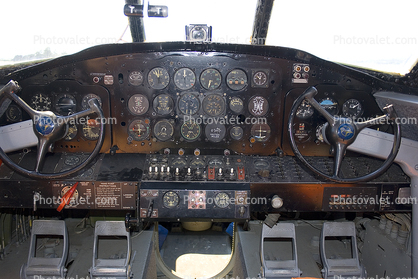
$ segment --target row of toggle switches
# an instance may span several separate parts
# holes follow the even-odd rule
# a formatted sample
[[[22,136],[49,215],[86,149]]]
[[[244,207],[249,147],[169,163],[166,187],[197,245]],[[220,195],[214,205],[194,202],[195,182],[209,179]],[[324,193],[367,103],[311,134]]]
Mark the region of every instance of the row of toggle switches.
[[[207,167],[207,170],[202,171],[200,168],[194,169],[190,168],[184,169],[175,168],[175,170],[171,171],[170,167],[152,167],[150,166],[148,170],[147,179],[152,180],[159,180],[190,181],[214,180],[225,181],[234,181],[238,180],[241,181],[245,180],[245,170],[244,166],[238,166],[236,171],[234,167],[226,168],[226,172],[223,168]]]

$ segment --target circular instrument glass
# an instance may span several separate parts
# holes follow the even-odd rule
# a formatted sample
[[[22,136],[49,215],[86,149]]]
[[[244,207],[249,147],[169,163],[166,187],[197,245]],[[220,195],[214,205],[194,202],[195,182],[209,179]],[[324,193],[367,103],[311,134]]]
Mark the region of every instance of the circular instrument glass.
[[[22,110],[18,106],[11,104],[6,111],[6,116],[8,121],[13,122],[17,122],[21,120],[22,114]]]
[[[174,128],[172,124],[167,120],[159,120],[155,125],[153,131],[154,135],[157,139],[161,141],[165,141],[169,140],[173,136],[174,130]]]
[[[238,114],[242,112],[244,107],[244,104],[242,99],[238,97],[233,97],[230,101],[229,106],[232,111]]]
[[[69,115],[75,112],[76,112],[76,100],[74,97],[74,96],[68,94],[65,94],[58,96],[55,106],[56,112],[61,115]]]
[[[83,129],[83,137],[89,140],[96,140],[99,138],[100,128],[100,123],[94,119],[88,119],[85,124],[84,122]]]
[[[242,70],[238,69],[235,69],[228,73],[228,74],[226,78],[227,86],[231,89],[236,91],[241,90],[247,86],[247,77],[246,73]]]
[[[345,101],[342,107],[343,115],[347,117],[354,118],[359,117],[363,112],[362,106],[360,102],[361,101],[359,101],[355,99],[348,99],[350,100]]]
[[[205,130],[205,134],[209,141],[214,142],[220,142],[224,138],[226,133],[226,129],[224,125],[219,123],[217,124],[214,123],[206,125]]]
[[[270,126],[267,124],[254,124],[251,129],[251,136],[258,142],[264,142],[268,140],[270,136],[271,132]]]
[[[171,163],[172,168],[177,168],[181,169],[186,167],[187,165],[187,164],[186,160],[180,157],[176,157],[178,158],[173,159]]]
[[[66,206],[76,205],[75,201],[77,201],[79,197],[79,193],[77,189],[76,189],[73,194],[70,200],[68,205]],[[66,186],[62,188],[60,193],[61,197],[61,198],[73,187],[71,186]]]
[[[30,105],[34,110],[41,111],[49,111],[51,108],[52,102],[51,104],[51,99],[46,95],[41,93],[37,93],[32,97],[30,101]]]
[[[94,94],[90,93],[90,94],[85,95],[82,100],[81,105],[83,110],[86,110],[90,108],[89,104],[88,103],[90,99],[96,98],[98,101],[100,106],[102,106],[102,103],[101,98]]]
[[[314,112],[314,109],[308,100],[304,99],[297,109],[296,114],[297,117],[301,119],[306,119],[312,116]]]
[[[172,208],[176,207],[179,203],[180,199],[178,194],[173,191],[169,191],[165,193],[164,192],[163,199],[163,206],[167,208]]]
[[[189,122],[184,122],[181,127],[181,134],[185,140],[186,139],[188,141],[193,141],[197,139],[200,135],[201,134],[201,130],[200,125],[199,125],[196,123],[191,121]]]
[[[148,122],[150,121],[141,119],[138,119],[131,122],[128,127],[128,134],[134,139],[132,140],[140,141],[144,140],[148,137],[150,132],[150,128]]]
[[[235,126],[231,128],[230,133],[231,138],[235,140],[240,140],[243,136],[243,130],[242,128],[238,126]]]
[[[205,97],[202,104],[204,112],[208,115],[213,117],[221,115],[224,112],[225,108],[225,102],[223,97],[219,95],[215,94],[212,94]]]
[[[68,130],[66,135],[64,139],[67,141],[73,140],[76,137],[78,130],[77,126],[75,124],[71,124],[68,126]]]
[[[300,122],[298,123],[294,123],[294,136],[296,141],[300,143],[303,143],[308,141],[309,139],[310,141],[312,130],[312,126],[308,123],[304,122]]]
[[[260,96],[255,96],[251,98],[248,104],[248,109],[250,113],[254,116],[264,116],[267,112],[269,108],[269,106],[268,102],[264,97]]]
[[[200,157],[196,157],[191,161],[190,166],[190,167],[195,169],[200,168],[204,169],[206,165],[204,160]]]
[[[170,78],[168,73],[167,70],[161,67],[157,67],[153,69],[148,73],[148,82],[151,87],[151,88],[156,89],[158,90],[163,89],[168,86]]]
[[[178,70],[177,70],[174,76],[174,82],[177,87],[182,90],[186,90],[191,88],[195,85],[196,77],[194,73],[191,69],[187,68],[182,68]]]
[[[329,113],[333,116],[337,114],[338,112],[338,103],[333,99],[329,97],[328,97],[324,99],[323,99],[319,102],[322,107]]]
[[[200,82],[203,88],[207,89],[208,90],[212,90],[216,89],[220,86],[221,82],[221,75],[219,71],[215,69],[207,69],[203,71],[200,77]]]
[[[221,208],[225,208],[229,206],[230,202],[230,198],[228,194],[224,192],[220,192],[216,194],[214,199],[215,205]]]
[[[325,124],[326,123],[322,124],[318,126],[317,125],[316,132],[316,137],[318,141],[323,142],[324,142],[324,130]]]
[[[139,71],[132,71],[129,75],[129,76],[128,80],[130,84],[134,86],[138,86],[142,84],[144,79],[143,74]]]
[[[170,114],[173,110],[174,106],[174,102],[172,98],[167,94],[161,94],[154,98],[153,103],[153,107],[157,114],[162,115],[166,115]]]
[[[131,113],[135,115],[142,115],[146,113],[148,111],[149,107],[149,102],[146,96],[145,96],[141,94],[136,94],[132,96],[131,96],[128,102],[128,108]]]
[[[267,74],[265,72],[261,71],[257,71],[254,75],[253,77],[253,81],[255,85],[260,86],[262,86],[266,84],[267,82]]]
[[[189,93],[182,95],[179,101],[178,107],[179,107],[180,112],[185,115],[193,115],[197,113],[199,109],[200,105],[199,99],[194,95],[190,93]]]

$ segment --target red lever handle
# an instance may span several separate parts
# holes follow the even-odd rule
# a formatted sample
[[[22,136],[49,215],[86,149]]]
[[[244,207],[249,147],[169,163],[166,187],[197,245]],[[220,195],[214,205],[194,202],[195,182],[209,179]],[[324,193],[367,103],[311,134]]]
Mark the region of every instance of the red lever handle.
[[[65,205],[68,205],[77,187],[79,182],[77,182],[63,195],[61,204],[58,206],[57,211],[60,212],[61,212]]]

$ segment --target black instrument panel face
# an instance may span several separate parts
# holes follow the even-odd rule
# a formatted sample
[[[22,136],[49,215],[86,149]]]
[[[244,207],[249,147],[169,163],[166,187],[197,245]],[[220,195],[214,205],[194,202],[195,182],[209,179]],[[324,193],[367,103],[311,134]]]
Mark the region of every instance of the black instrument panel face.
[[[341,115],[355,119],[375,117],[382,114],[372,95],[373,89],[361,74],[317,58],[313,62],[301,51],[291,57],[289,50],[283,49],[280,55],[263,55],[247,50],[247,53],[214,51],[205,52],[188,50],[180,50],[169,52],[147,51],[122,54],[116,51],[92,58],[88,56],[69,64],[58,64],[46,71],[39,71],[29,74],[19,82],[23,89],[21,97],[36,110],[51,110],[58,114],[67,115],[88,108],[88,99],[97,98],[101,104],[107,119],[105,145],[101,152],[109,152],[111,146],[119,153],[155,153],[168,148],[173,149],[230,150],[232,154],[255,155],[273,155],[278,148],[291,155],[287,127],[288,115],[294,101],[310,86],[315,86],[318,90],[317,100],[330,114]],[[297,111],[294,124],[297,128],[295,137],[303,154],[325,156],[329,155],[329,147],[322,138],[321,130],[325,122],[308,102],[303,102]],[[70,125],[65,139],[56,143],[56,151],[81,152],[92,150],[98,135],[98,123],[91,120],[79,125]],[[0,119],[0,125],[6,125],[29,118],[13,101]]]

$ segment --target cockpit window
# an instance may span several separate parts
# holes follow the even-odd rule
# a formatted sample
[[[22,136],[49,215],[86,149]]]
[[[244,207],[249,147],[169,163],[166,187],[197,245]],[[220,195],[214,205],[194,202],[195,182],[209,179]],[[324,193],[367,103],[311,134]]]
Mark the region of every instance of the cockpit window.
[[[318,1],[301,0],[296,2],[292,1],[276,0],[272,12],[266,44],[271,45],[290,47],[303,50],[327,60],[344,63],[377,70],[404,74],[409,72],[416,62],[418,57],[418,36],[416,30],[415,13],[414,9],[409,9],[414,5],[413,1],[400,2],[395,5],[391,2],[374,0],[370,1],[355,0],[344,3],[330,0]]]

